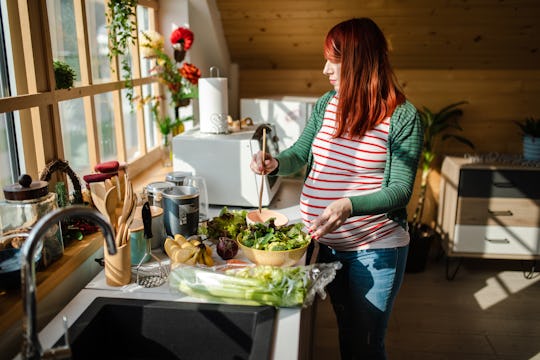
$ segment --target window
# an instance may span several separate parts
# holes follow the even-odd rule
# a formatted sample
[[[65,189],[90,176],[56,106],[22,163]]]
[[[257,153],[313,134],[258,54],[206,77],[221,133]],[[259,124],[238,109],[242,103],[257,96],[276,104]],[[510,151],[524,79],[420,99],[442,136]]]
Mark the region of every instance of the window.
[[[91,171],[96,163],[115,159],[130,163],[154,161],[159,158],[159,134],[147,108],[140,109],[127,100],[125,83],[121,76],[116,76],[122,69],[112,68],[108,58],[107,9],[107,0],[46,0],[46,9],[42,8],[39,1],[20,2],[16,1],[2,1],[0,41],[0,73],[1,77],[0,110],[0,185],[12,184],[20,173],[28,173],[35,179],[49,160],[56,158],[67,160],[80,178]],[[149,75],[151,63],[146,59],[132,60],[130,51],[129,57],[135,82],[134,93],[138,94],[163,91]],[[54,72],[51,64],[56,60],[65,62],[74,70],[76,77],[73,90],[54,89]],[[157,1],[145,0],[136,9],[138,30],[153,28],[157,22]]]
[[[2,170],[0,173],[0,187],[13,183],[19,174],[19,163],[16,149],[15,136],[15,131],[13,113],[8,112],[0,114],[0,163]],[[3,33],[3,31],[0,31],[0,97],[4,98],[10,95],[6,49]],[[0,30],[3,29],[4,22],[3,20],[4,14],[3,9],[0,9]],[[0,194],[0,199],[3,199],[3,190]]]

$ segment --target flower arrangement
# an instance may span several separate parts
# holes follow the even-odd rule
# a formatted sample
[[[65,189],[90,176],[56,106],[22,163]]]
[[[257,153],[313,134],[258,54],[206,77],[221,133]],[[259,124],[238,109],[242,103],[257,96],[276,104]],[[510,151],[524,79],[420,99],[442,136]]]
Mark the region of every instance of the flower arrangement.
[[[171,102],[174,107],[186,106],[189,100],[198,96],[197,85],[202,72],[194,65],[186,62],[182,63],[185,57],[186,51],[192,46],[194,38],[193,33],[188,28],[180,27],[172,32],[170,38],[171,43],[174,50],[174,61],[164,52],[164,41],[163,37],[160,33],[153,31],[148,31],[142,32],[140,47],[142,55],[146,58],[151,58],[156,60],[156,65],[151,69],[151,73],[155,74],[159,79],[168,89],[171,95]],[[181,62],[183,66],[178,66]]]

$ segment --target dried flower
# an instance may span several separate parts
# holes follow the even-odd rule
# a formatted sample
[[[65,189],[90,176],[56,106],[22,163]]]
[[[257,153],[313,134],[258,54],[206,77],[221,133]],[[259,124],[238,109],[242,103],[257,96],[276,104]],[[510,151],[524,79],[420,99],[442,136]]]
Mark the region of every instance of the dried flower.
[[[157,57],[156,49],[163,51],[164,47],[164,37],[158,32],[151,30],[141,32],[140,40],[141,38],[140,47],[142,56],[146,58],[153,58]]]
[[[201,75],[200,70],[193,64],[184,63],[182,67],[178,68],[177,62],[173,61],[165,52],[163,46],[163,37],[158,33],[154,31],[144,31],[141,37],[143,40],[140,45],[143,56],[156,59],[156,65],[150,70],[152,74],[156,75],[161,83],[165,85],[171,94],[171,99],[174,106],[179,106],[185,102],[185,100],[197,97],[197,90],[196,86]],[[171,35],[171,42],[174,40],[178,44],[182,44],[184,51],[191,47],[193,40],[193,34],[189,29],[183,28],[177,28]]]
[[[187,80],[192,84],[197,85],[198,83],[198,79],[199,79],[201,75],[201,71],[195,65],[188,63],[184,63],[181,69],[180,70],[180,74]]]
[[[170,40],[171,43],[175,49],[179,47],[179,50],[185,50],[185,51],[189,50],[192,44],[194,39],[194,35],[192,31],[187,28],[179,27],[171,33]]]

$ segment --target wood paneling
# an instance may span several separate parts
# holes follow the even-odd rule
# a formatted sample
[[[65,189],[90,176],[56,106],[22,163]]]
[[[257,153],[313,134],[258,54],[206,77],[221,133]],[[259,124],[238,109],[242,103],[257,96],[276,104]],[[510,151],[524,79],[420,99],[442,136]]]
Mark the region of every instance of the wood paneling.
[[[217,0],[226,37],[232,60],[240,65],[240,69],[259,69],[266,68],[289,69],[312,69],[318,67],[317,62],[321,58],[322,42],[329,29],[336,23],[354,17],[370,17],[375,20],[387,36],[392,49],[392,61],[397,68],[436,69],[538,69],[540,64],[540,27],[537,20],[540,15],[540,2],[532,0],[493,1],[489,0],[417,0],[413,1],[387,0],[354,1],[344,0],[299,0],[295,1],[283,0],[266,1],[260,0]]]
[[[435,111],[451,103],[465,100],[469,103],[462,106],[464,116],[460,122],[464,130],[462,134],[471,140],[476,146],[475,151],[482,152],[521,153],[521,136],[514,120],[521,120],[529,116],[540,116],[536,100],[540,97],[540,71],[536,70],[400,70],[396,71],[398,79],[411,102],[420,108],[425,106]],[[315,70],[245,70],[240,72],[240,98],[273,96],[278,95],[319,96],[330,89],[327,79],[322,73],[322,68]],[[473,150],[457,142],[451,140],[440,145],[440,152],[448,154],[472,152]]]

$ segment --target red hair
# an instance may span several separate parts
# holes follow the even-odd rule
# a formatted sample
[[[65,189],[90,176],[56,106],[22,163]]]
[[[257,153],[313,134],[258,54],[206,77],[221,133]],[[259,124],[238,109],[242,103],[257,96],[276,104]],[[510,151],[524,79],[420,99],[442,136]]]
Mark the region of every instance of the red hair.
[[[405,96],[400,89],[388,58],[388,45],[383,33],[373,20],[366,18],[356,18],[345,21],[334,26],[327,35],[324,44],[324,55],[327,60],[334,63],[341,63],[340,83],[338,97],[337,127],[335,137],[346,135],[350,137],[363,135],[393,113],[396,107],[405,101]]]

